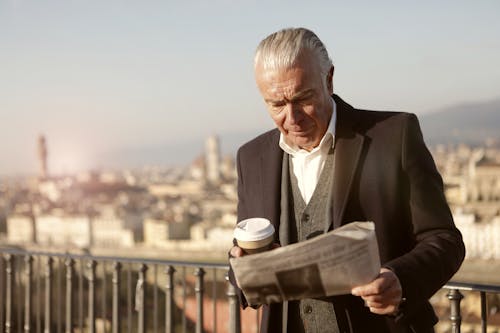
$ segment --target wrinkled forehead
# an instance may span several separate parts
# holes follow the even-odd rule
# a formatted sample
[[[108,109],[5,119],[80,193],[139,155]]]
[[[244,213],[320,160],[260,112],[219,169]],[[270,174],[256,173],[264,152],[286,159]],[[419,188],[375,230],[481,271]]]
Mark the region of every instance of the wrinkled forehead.
[[[280,101],[285,99],[292,100],[312,90],[317,91],[320,89],[321,83],[321,77],[318,70],[308,70],[307,66],[303,67],[297,66],[287,69],[265,69],[261,66],[258,66],[255,73],[255,77],[258,88],[266,101]]]

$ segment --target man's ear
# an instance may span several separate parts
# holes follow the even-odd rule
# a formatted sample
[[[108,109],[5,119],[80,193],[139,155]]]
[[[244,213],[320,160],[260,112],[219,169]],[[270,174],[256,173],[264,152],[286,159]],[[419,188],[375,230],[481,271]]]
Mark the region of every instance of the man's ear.
[[[328,72],[326,80],[327,85],[327,89],[328,89],[330,95],[334,94],[333,93],[333,79],[334,71],[334,67],[332,64],[332,66]]]

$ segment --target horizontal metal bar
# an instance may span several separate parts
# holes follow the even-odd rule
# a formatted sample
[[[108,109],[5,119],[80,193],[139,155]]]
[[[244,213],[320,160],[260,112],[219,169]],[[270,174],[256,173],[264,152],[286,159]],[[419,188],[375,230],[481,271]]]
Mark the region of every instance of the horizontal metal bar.
[[[159,265],[172,266],[181,266],[185,267],[224,270],[228,271],[229,267],[226,263],[189,262],[185,261],[167,260],[123,257],[103,256],[91,256],[87,254],[71,254],[59,252],[29,251],[5,247],[0,247],[0,253],[23,256],[29,255],[34,256],[70,259],[87,261],[92,260],[100,262],[117,262],[133,264]],[[474,291],[483,291],[489,293],[500,293],[500,285],[473,283],[453,281],[450,281],[442,287],[448,289],[454,289]]]
[[[473,283],[459,282],[451,281],[449,282],[443,286],[443,288],[448,289],[455,289],[471,291],[482,291],[490,293],[500,293],[500,285],[493,285],[485,284]]]
[[[10,248],[0,248],[0,253],[5,253],[23,256],[29,255],[38,256],[49,256],[55,258],[59,257],[64,258],[71,258],[76,260],[78,259],[88,261],[88,260],[105,261],[113,262],[118,261],[122,263],[143,263],[148,265],[153,264],[163,265],[182,266],[196,268],[200,267],[205,268],[211,268],[225,270],[229,269],[228,265],[224,263],[215,263],[201,262],[185,261],[167,260],[144,258],[118,257],[110,256],[94,256],[86,254],[73,254],[58,252],[32,251],[27,251]]]

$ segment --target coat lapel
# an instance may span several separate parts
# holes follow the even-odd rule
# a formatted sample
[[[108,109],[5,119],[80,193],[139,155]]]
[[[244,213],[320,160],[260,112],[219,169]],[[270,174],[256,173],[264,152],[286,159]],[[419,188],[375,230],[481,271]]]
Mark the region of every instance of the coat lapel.
[[[335,161],[333,187],[333,210],[332,214],[333,218],[333,228],[337,228],[343,224],[343,218],[359,159],[361,155],[364,140],[364,136],[357,132],[355,127],[358,120],[358,114],[353,108],[338,97],[334,95],[335,102],[337,103],[337,125],[335,139]]]
[[[279,132],[276,128],[269,137],[269,142],[263,147],[263,151],[260,157],[260,171],[262,183],[260,187],[262,188],[261,198],[260,199],[263,205],[263,213],[274,225],[277,231],[279,227],[280,213],[281,183],[281,177],[283,152],[279,146]]]

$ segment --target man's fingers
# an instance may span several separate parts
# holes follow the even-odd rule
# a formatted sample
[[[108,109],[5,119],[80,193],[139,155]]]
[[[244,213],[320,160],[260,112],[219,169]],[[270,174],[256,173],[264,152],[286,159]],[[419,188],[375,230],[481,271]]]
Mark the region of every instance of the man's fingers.
[[[401,301],[402,293],[401,285],[396,275],[388,269],[382,268],[379,275],[371,282],[365,285],[356,287],[351,290],[351,293],[356,296],[361,296],[365,304],[365,306],[369,308],[372,313],[379,314],[391,314],[396,312]]]
[[[353,295],[357,296],[361,296],[378,295],[383,293],[384,291],[390,287],[390,284],[383,278],[379,275],[377,278],[368,284],[354,288],[351,291]]]
[[[389,307],[384,307],[380,308],[370,307],[370,312],[381,315],[392,314],[396,312],[397,311],[397,307],[395,306],[387,306]]]
[[[380,302],[394,301],[396,302],[400,300],[401,295],[401,291],[395,286],[390,286],[389,288],[385,289],[382,293],[376,294],[371,294],[364,296],[360,296],[366,301],[377,302],[382,303]]]
[[[395,274],[391,271],[387,269],[382,268],[379,275],[371,282],[365,285],[356,287],[351,290],[351,293],[356,296],[361,296],[378,295],[383,294],[389,289],[395,287],[396,289],[400,289],[400,285],[398,280]]]
[[[365,306],[373,307],[377,307],[386,306],[390,304],[399,304],[400,300],[399,296],[396,294],[392,295],[376,296],[372,296],[362,297],[362,298],[365,304]]]
[[[368,296],[362,296],[362,298],[365,302],[382,303],[387,299],[386,295],[370,295]]]
[[[384,304],[379,302],[373,301],[366,301],[365,299],[365,306],[371,308],[381,308],[387,305]]]
[[[393,301],[385,302],[365,301],[365,306],[369,308],[370,312],[378,314],[391,314],[396,312],[398,308],[398,303],[394,301],[396,300],[391,300]]]
[[[241,248],[237,246],[233,246],[228,253],[229,257],[233,257],[236,258],[245,255],[245,253]],[[276,243],[273,243],[272,245],[272,249],[275,249],[280,247],[280,244]]]
[[[230,257],[236,257],[234,258],[240,257],[244,255],[243,251],[240,247],[234,246],[233,246],[230,251],[229,254]]]

